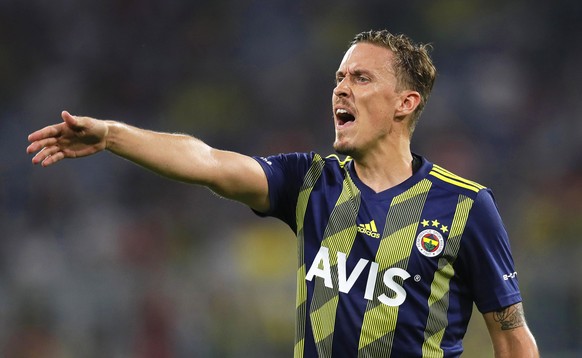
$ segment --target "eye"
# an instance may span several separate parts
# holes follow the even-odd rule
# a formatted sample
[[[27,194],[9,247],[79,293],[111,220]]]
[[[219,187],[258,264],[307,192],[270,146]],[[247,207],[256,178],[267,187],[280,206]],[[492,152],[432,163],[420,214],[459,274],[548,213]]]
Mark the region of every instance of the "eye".
[[[370,82],[370,79],[368,77],[364,76],[357,76],[356,81],[359,83],[365,83]]]
[[[337,85],[342,82],[345,77],[341,76],[337,76],[335,80],[335,83],[333,84]]]

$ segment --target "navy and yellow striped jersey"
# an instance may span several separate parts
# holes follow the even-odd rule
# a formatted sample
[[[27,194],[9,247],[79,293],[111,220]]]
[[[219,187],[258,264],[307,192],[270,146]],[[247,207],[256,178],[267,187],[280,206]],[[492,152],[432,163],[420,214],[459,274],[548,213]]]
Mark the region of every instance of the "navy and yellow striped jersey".
[[[289,225],[296,233],[298,250],[295,357],[458,357],[462,352],[462,341],[471,315],[473,302],[481,312],[490,312],[521,301],[519,289],[507,235],[490,190],[478,184],[459,177],[419,156],[421,167],[403,183],[377,194],[358,179],[351,160],[340,161],[336,156],[323,157],[314,153],[293,153],[255,159],[261,164],[268,178],[271,209],[265,215],[277,217]]]

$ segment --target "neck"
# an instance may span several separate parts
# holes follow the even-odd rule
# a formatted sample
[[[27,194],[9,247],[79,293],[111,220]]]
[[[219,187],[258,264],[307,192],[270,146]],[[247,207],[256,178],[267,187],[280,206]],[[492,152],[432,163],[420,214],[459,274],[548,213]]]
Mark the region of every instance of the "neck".
[[[358,176],[362,182],[376,192],[380,192],[391,188],[403,182],[413,175],[412,159],[413,159],[410,149],[410,145],[409,141],[403,141],[395,145],[388,146],[360,158],[354,158],[354,167]]]

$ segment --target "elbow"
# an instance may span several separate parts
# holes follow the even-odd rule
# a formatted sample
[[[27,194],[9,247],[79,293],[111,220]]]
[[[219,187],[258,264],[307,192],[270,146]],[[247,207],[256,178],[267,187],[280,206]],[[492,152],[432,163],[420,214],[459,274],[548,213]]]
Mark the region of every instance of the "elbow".
[[[533,336],[528,330],[528,334],[525,336],[517,339],[513,339],[508,341],[501,345],[494,345],[495,358],[539,358],[539,353],[537,345]]]

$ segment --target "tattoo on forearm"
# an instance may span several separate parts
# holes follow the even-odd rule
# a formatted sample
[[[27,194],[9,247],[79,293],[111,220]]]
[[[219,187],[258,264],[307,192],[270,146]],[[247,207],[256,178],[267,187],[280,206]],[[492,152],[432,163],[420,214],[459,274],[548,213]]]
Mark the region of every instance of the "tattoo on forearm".
[[[494,313],[494,320],[500,324],[502,330],[509,330],[517,328],[523,326],[525,321],[523,308],[521,304],[515,304],[517,305],[510,306]]]

